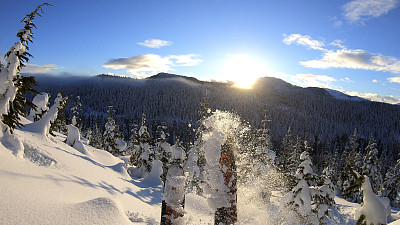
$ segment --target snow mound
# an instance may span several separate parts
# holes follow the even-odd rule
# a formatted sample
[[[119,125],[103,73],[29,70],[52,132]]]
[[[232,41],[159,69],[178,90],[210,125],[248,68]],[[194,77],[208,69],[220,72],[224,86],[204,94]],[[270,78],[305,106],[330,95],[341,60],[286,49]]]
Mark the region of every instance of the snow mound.
[[[66,213],[71,215],[70,219],[64,224],[108,224],[112,225],[117,224],[131,224],[130,220],[126,217],[125,213],[121,210],[118,204],[113,200],[109,198],[102,197],[90,200],[80,203],[74,204],[67,209]],[[75,219],[79,217],[79,220]]]

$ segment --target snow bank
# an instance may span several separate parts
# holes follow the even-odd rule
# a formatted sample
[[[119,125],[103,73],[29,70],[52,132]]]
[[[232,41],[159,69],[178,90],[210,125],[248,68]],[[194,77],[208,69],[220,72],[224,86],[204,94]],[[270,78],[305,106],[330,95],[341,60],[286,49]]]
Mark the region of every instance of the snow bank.
[[[5,132],[0,131],[0,142],[3,147],[7,149],[11,150],[14,155],[20,158],[23,158],[24,152],[24,147],[22,143],[18,138],[11,134],[10,133],[7,129]],[[5,125],[1,124],[0,125],[0,129],[4,130],[3,126]]]
[[[61,225],[70,224],[129,225],[133,220],[137,224],[159,224],[161,212],[161,189],[152,188],[143,184],[139,187],[124,171],[124,166],[122,161],[105,151],[86,146],[89,155],[82,155],[70,146],[64,143],[66,137],[57,133],[56,137],[45,137],[40,134],[15,130],[15,135],[22,143],[26,150],[22,158],[16,157],[0,143],[0,224],[11,224],[26,225],[39,224],[50,225],[57,224]]]

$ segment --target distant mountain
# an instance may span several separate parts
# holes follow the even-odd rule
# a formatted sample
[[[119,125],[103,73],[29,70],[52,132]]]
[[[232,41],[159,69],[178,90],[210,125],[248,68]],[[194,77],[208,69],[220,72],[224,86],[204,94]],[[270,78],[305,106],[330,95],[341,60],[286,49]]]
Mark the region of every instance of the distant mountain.
[[[196,78],[192,77],[190,77],[179,75],[167,73],[158,73],[158,74],[145,78],[148,79],[177,79],[181,78],[187,80],[188,80],[195,82],[200,82],[198,83],[202,82]]]
[[[304,134],[310,137],[318,136],[319,140],[332,139],[345,134],[350,136],[355,128],[359,129],[360,137],[367,139],[372,132],[376,138],[387,142],[394,141],[399,142],[400,132],[400,110],[398,106],[382,103],[368,101],[357,97],[352,97],[333,90],[318,88],[304,88],[295,86],[277,78],[266,77],[258,79],[252,89],[239,89],[225,83],[200,81],[195,78],[165,73],[161,73],[145,79],[137,79],[106,75],[102,75],[91,77],[37,77],[40,86],[39,90],[48,92],[55,96],[58,92],[63,90],[66,95],[80,95],[83,107],[84,127],[92,127],[97,123],[102,128],[106,120],[108,105],[112,104],[116,111],[116,119],[127,138],[133,123],[138,123],[144,110],[151,125],[150,129],[153,133],[162,121],[167,122],[172,136],[178,136],[185,140],[191,139],[188,124],[196,124],[200,107],[200,101],[205,97],[213,110],[218,109],[236,112],[253,126],[258,127],[263,117],[264,109],[268,109],[272,138],[277,141],[281,140],[290,126],[292,132]],[[70,108],[75,97],[72,97],[70,103]]]

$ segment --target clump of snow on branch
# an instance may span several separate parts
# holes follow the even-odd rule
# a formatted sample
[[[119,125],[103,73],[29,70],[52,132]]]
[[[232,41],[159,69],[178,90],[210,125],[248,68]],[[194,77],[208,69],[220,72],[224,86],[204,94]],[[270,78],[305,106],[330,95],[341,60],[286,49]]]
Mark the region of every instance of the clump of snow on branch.
[[[48,106],[49,96],[47,93],[42,93],[40,94],[35,96],[32,101],[33,104],[36,105],[36,109],[31,108],[30,113],[27,118],[27,119],[33,122],[38,120],[43,114],[49,110]]]
[[[80,140],[80,133],[78,128],[71,124],[69,125],[67,125],[68,135],[67,134],[66,144],[70,145],[71,146],[83,154],[88,155],[89,153],[83,144]]]
[[[142,182],[151,187],[154,187],[162,185],[162,180],[161,182],[160,175],[161,175],[163,171],[162,169],[162,165],[161,161],[157,160],[154,160],[152,165],[152,169],[150,173],[142,180]]]
[[[355,219],[358,220],[361,216],[365,216],[365,220],[366,224],[387,224],[387,212],[385,207],[382,203],[374,193],[368,176],[364,176],[364,181],[361,188],[362,188],[363,192],[363,206],[357,211],[355,215]]]
[[[63,99],[61,94],[59,93],[54,101],[54,103],[50,108],[48,112],[39,120],[33,123],[29,124],[25,126],[24,130],[44,135],[48,135],[50,127],[52,122],[57,118],[58,110],[60,106],[60,104]]]

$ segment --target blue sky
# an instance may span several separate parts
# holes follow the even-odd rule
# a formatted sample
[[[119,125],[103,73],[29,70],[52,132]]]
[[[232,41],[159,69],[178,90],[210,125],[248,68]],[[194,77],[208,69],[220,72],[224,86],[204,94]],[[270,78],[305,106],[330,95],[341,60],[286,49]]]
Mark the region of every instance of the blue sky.
[[[34,31],[34,43],[30,45],[30,51],[34,56],[24,73],[49,73],[63,76],[67,74],[78,75],[94,75],[102,73],[112,73],[140,77],[144,77],[160,72],[167,72],[197,77],[202,80],[236,81],[239,86],[248,86],[256,77],[269,76],[278,77],[297,85],[327,87],[374,100],[395,103],[400,103],[400,25],[400,9],[398,0],[302,0],[280,1],[246,0],[108,0],[88,1],[66,0],[50,0],[51,7],[46,7],[44,16],[35,20],[38,29]],[[1,0],[0,15],[0,55],[4,55],[17,39],[15,35],[17,30],[22,28],[21,19],[42,2],[31,0],[17,0],[9,1]]]

